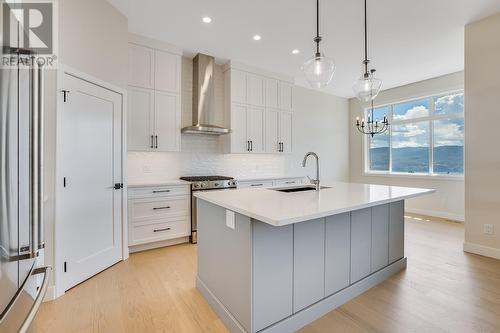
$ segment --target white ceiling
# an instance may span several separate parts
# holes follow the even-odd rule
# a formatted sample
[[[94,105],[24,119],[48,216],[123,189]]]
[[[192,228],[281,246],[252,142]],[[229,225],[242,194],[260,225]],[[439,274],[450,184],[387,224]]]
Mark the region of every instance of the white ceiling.
[[[108,0],[129,18],[129,31],[162,40],[183,48],[187,56],[200,52],[215,56],[220,64],[230,59],[295,77],[297,84],[306,85],[299,69],[301,64],[312,55],[315,20],[315,0]],[[500,0],[368,0],[369,18],[370,58],[385,89],[462,70],[464,66],[464,25],[500,11]],[[321,5],[323,48],[326,55],[334,59],[337,67],[333,82],[324,90],[339,96],[352,97],[352,85],[361,73],[361,63],[363,56],[363,0],[322,0]],[[210,16],[213,20],[211,24],[201,23],[202,16]],[[251,39],[254,34],[262,35],[262,40],[258,42]],[[295,48],[302,52],[296,56],[290,53]]]

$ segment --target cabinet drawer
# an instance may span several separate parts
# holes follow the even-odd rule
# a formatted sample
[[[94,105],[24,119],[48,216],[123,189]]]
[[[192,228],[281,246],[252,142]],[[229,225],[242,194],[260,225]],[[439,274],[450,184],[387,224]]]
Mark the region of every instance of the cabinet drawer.
[[[185,218],[174,219],[167,221],[159,220],[150,224],[137,225],[131,224],[129,228],[129,245],[135,245],[159,241],[189,236],[190,234],[190,225],[186,216]]]
[[[269,188],[274,186],[274,182],[271,180],[266,180],[262,181],[244,182],[238,182],[238,188]]]
[[[279,187],[284,187],[298,185],[302,184],[302,179],[300,178],[296,178],[298,179],[284,179],[276,180],[276,186]]]
[[[190,189],[188,185],[183,185],[179,186],[159,186],[155,187],[131,188],[128,189],[128,194],[129,198],[155,198],[177,196],[190,195]]]
[[[129,201],[129,215],[131,220],[155,219],[163,217],[185,215],[189,215],[189,197],[186,196],[171,198],[150,200],[152,199],[137,199]]]

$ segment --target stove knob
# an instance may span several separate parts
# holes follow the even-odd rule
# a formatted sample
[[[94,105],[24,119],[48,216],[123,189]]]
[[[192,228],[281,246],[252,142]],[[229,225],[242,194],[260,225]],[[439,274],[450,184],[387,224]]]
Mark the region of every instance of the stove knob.
[[[193,188],[198,189],[200,187],[199,184],[195,183],[194,185],[193,183]]]
[[[221,184],[216,182],[217,183],[214,183],[215,188],[216,187],[220,187]]]
[[[206,187],[206,184],[204,183],[200,183],[200,187],[202,188]]]

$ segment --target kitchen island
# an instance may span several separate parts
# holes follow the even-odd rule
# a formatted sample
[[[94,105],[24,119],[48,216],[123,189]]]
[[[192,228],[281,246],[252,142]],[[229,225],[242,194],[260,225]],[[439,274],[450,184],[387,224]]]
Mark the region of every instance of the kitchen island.
[[[197,287],[220,317],[231,332],[293,332],[306,325],[407,267],[404,253],[404,201],[417,196],[433,193],[434,190],[348,183],[334,183],[318,191],[283,192],[278,189],[246,189],[195,193],[198,199],[198,262]]]

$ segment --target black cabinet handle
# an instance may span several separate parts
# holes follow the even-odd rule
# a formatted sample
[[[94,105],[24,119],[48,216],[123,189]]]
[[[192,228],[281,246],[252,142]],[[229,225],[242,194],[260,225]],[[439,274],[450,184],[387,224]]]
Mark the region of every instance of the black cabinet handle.
[[[253,141],[250,141],[250,151],[254,152],[253,151]]]
[[[160,232],[168,231],[172,229],[170,228],[165,228],[161,229],[155,229],[153,230],[155,233]]]
[[[251,187],[260,187],[264,186],[264,184],[252,184]]]
[[[150,148],[153,149],[154,149],[154,135],[151,135],[151,144]]]
[[[155,149],[158,149],[158,135],[155,135],[155,143],[156,141],[155,145]]]
[[[249,153],[250,149],[250,141],[247,141],[247,150]]]
[[[154,207],[153,210],[164,210],[172,208],[169,206],[164,206],[166,207]]]
[[[161,193],[167,193],[171,191],[169,190],[155,190],[151,192],[154,194]]]

